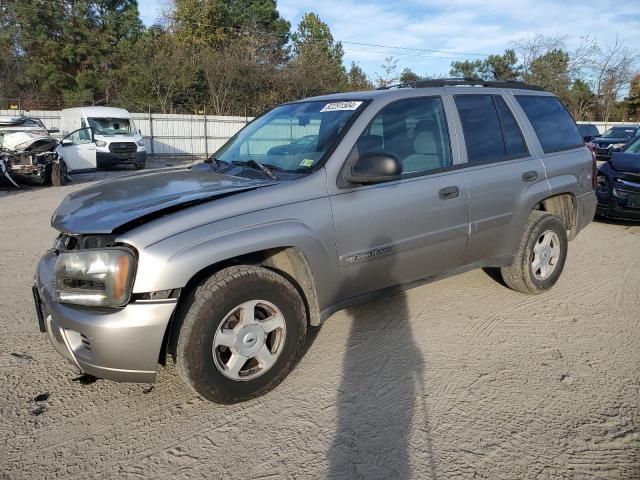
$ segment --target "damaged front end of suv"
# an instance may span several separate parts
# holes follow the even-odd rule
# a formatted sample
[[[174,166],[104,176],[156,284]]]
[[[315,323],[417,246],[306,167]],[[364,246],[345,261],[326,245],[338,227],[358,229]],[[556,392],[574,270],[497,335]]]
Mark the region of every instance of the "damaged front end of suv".
[[[60,159],[55,150],[59,142],[49,135],[23,131],[1,135],[0,150],[0,174],[16,187],[23,182],[37,184],[51,183],[58,186],[65,183],[65,174],[64,169],[60,167]]]

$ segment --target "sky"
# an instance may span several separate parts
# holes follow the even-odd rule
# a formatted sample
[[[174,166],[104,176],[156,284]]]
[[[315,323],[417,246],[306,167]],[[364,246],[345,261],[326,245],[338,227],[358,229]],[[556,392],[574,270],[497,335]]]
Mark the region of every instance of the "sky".
[[[335,39],[343,42],[345,65],[349,66],[355,60],[372,79],[380,72],[386,57],[393,56],[397,61],[398,72],[407,67],[420,75],[447,75],[452,60],[481,59],[487,54],[502,53],[520,39],[538,34],[549,36],[566,36],[568,49],[576,48],[582,36],[588,36],[602,47],[613,44],[618,37],[628,47],[640,51],[640,0],[504,0],[278,0],[277,5],[281,16],[290,21],[294,30],[304,13],[314,11],[328,24]],[[166,0],[138,0],[141,17],[145,24],[150,25],[160,16]]]

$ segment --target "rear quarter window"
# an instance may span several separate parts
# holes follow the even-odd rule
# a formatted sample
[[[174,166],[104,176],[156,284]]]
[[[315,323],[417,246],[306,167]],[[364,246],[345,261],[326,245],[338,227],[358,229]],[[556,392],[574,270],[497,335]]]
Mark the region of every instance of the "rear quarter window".
[[[516,95],[517,100],[531,123],[538,137],[544,152],[548,153],[580,147],[584,145],[583,139],[573,118],[564,106],[556,97],[544,96]]]

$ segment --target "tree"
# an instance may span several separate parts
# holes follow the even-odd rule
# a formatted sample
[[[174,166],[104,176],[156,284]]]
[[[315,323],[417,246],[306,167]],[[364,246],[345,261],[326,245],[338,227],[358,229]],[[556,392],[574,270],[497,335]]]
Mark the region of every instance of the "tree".
[[[557,95],[565,104],[569,104],[570,100],[569,88],[570,84],[569,71],[569,54],[565,51],[561,49],[553,49],[531,60],[528,71],[524,75],[524,81],[531,84],[538,85],[551,92]]]
[[[61,0],[57,2],[43,2],[36,0],[8,0],[9,8],[15,11],[17,30],[15,49],[26,60],[22,81],[35,85],[39,94],[46,94],[70,104],[97,102],[108,100],[111,85],[116,71],[121,65],[142,30],[142,24],[139,18],[136,0]]]
[[[627,100],[627,111],[629,118],[637,122],[640,121],[640,72],[634,76],[634,77],[630,83],[630,87],[629,96]]]
[[[409,68],[405,68],[401,73],[399,79],[401,83],[407,83],[414,82],[420,79],[420,77],[416,74]]]
[[[591,120],[593,107],[596,105],[596,96],[585,81],[578,79],[571,85],[570,96],[570,100],[569,107],[575,119],[579,121]]]
[[[302,18],[295,33],[292,34],[293,56],[288,69],[287,76],[291,84],[290,94],[295,98],[312,95],[316,95],[344,90],[348,85],[348,79],[343,63],[343,50],[341,42],[335,42],[328,26],[314,13],[307,13]]]
[[[636,67],[638,59],[638,54],[624,46],[624,43],[616,39],[615,43],[599,52],[598,61],[594,69],[594,89],[598,102],[598,112],[600,117],[605,121],[609,121],[612,114],[616,108],[620,99],[620,95],[624,88],[629,85],[636,72]]]
[[[362,69],[353,61],[347,75],[348,79],[348,89],[351,91],[355,91],[370,90],[374,88],[372,84]]]
[[[464,60],[462,61],[453,61],[451,64],[450,74],[452,77],[473,78],[480,78],[481,74],[482,60]]]
[[[503,55],[489,55],[485,60],[471,60],[455,61],[451,63],[450,75],[456,77],[461,77],[480,78],[486,80],[518,80],[520,73],[520,67],[517,65],[518,61],[516,53],[513,49],[507,49]]]
[[[400,77],[397,72],[397,66],[398,60],[392,56],[384,58],[385,62],[381,65],[382,70],[382,74],[376,74],[376,82],[378,87],[386,87],[397,83]]]
[[[178,41],[196,46],[197,48],[222,47],[230,41],[239,36],[262,36],[269,39],[267,43],[274,45],[276,49],[281,49],[287,43],[290,26],[289,22],[281,18],[278,12],[275,0],[173,0],[173,9],[169,16],[169,21]]]

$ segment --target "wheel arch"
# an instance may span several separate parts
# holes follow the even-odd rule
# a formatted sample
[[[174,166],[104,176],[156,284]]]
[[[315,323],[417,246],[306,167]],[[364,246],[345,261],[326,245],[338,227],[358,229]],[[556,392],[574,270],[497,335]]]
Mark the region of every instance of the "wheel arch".
[[[535,205],[532,210],[538,210],[553,214],[559,217],[569,232],[568,239],[571,240],[576,237],[577,231],[576,225],[577,219],[577,202],[574,194],[570,192],[566,192],[562,193],[556,194],[542,200]]]
[[[165,364],[167,352],[173,353],[179,329],[176,326],[176,316],[183,314],[184,305],[197,288],[204,280],[225,268],[237,265],[250,265],[259,266],[275,272],[287,279],[299,293],[304,305],[308,323],[312,326],[319,326],[321,322],[320,310],[315,277],[308,259],[300,248],[293,246],[282,246],[258,250],[222,260],[205,266],[193,275],[182,289],[174,314],[166,327],[163,343],[159,358],[160,363]]]

